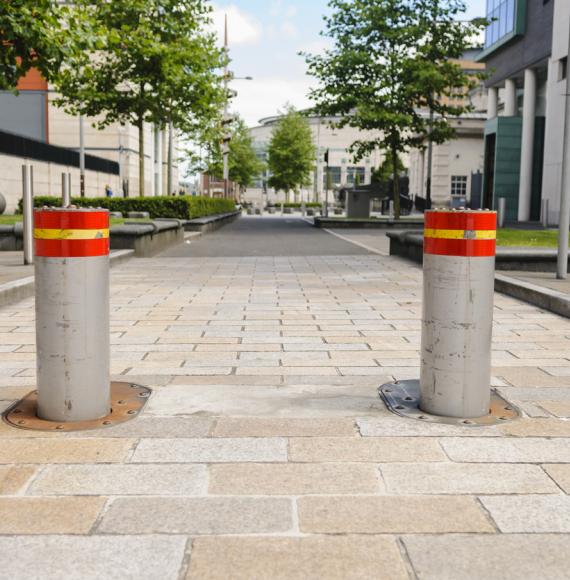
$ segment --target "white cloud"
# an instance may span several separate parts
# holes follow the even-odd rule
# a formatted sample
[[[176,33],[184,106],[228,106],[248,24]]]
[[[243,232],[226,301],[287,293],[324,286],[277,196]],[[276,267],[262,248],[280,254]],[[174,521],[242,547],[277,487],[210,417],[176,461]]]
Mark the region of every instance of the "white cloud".
[[[228,18],[228,33],[230,46],[234,45],[253,44],[257,43],[261,37],[262,28],[259,22],[250,14],[242,10],[234,4],[223,6],[214,6],[214,10],[212,16],[214,30],[218,36],[221,44],[223,44],[224,34],[224,25],[226,14]]]
[[[274,78],[256,78],[255,81],[235,83],[234,87],[238,92],[237,98],[233,100],[232,110],[240,114],[249,126],[256,126],[261,118],[272,116],[283,110],[285,104],[289,103],[299,109],[307,108],[311,103],[307,95],[312,84],[309,78],[292,79]]]
[[[292,22],[288,21],[284,21],[281,26],[281,30],[284,35],[289,37],[293,37],[297,36],[298,31],[297,28]]]
[[[320,38],[313,41],[307,43],[300,47],[298,52],[299,52],[317,55],[323,55],[325,51],[333,48],[334,44],[332,40],[328,38]]]

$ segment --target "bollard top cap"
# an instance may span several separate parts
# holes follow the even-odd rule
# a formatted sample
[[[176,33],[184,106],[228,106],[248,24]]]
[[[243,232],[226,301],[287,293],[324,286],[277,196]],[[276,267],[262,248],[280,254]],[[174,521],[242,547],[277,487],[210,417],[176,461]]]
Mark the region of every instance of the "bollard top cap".
[[[79,207],[75,205],[65,207],[47,206],[43,206],[40,208],[35,208],[34,212],[56,212],[60,213],[69,212],[100,213],[104,213],[108,214],[110,210],[103,208],[83,207]]]

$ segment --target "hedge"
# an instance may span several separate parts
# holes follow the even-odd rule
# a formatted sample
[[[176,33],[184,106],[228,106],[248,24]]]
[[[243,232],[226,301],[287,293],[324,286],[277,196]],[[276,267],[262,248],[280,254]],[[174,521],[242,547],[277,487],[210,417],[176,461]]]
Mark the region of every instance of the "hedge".
[[[131,211],[148,212],[151,218],[176,218],[186,220],[210,215],[235,211],[235,204],[233,200],[195,196],[163,196],[161,197],[117,198],[100,197],[96,198],[72,198],[72,203],[79,207],[100,207],[125,214]],[[60,207],[62,201],[60,197],[50,196],[35,196],[34,201],[34,207],[52,206]],[[22,213],[22,200],[20,199],[18,206],[18,213]]]
[[[298,202],[291,202],[287,203],[283,203],[284,208],[293,208],[300,209],[302,206],[302,204]],[[317,202],[305,202],[305,207],[308,208],[320,208],[322,204]]]

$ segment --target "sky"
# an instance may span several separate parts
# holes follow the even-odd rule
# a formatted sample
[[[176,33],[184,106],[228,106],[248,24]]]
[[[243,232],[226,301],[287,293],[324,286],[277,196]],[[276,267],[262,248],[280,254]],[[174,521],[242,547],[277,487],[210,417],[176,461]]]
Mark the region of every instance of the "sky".
[[[289,102],[297,108],[303,108],[310,104],[307,94],[314,81],[306,75],[305,60],[297,54],[302,51],[313,53],[322,51],[328,41],[319,34],[324,27],[323,16],[328,10],[328,0],[232,0],[225,2],[214,2],[214,27],[222,39],[224,15],[228,16],[230,55],[232,62],[230,67],[236,77],[251,76],[253,80],[240,80],[236,78],[232,83],[232,88],[239,93],[232,103],[232,110],[240,114],[250,127],[257,125],[260,119],[277,114]],[[486,0],[466,0],[468,8],[465,18],[484,16]]]

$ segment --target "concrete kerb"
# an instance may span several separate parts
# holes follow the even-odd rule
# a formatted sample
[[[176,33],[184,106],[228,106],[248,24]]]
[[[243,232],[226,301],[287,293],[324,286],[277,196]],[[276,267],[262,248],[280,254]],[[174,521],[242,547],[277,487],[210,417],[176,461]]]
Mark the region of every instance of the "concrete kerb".
[[[34,276],[27,277],[12,281],[0,285],[0,307],[8,305],[33,296],[35,291],[35,285]],[[135,256],[134,250],[117,250],[110,253],[110,264],[112,268],[122,263]]]

